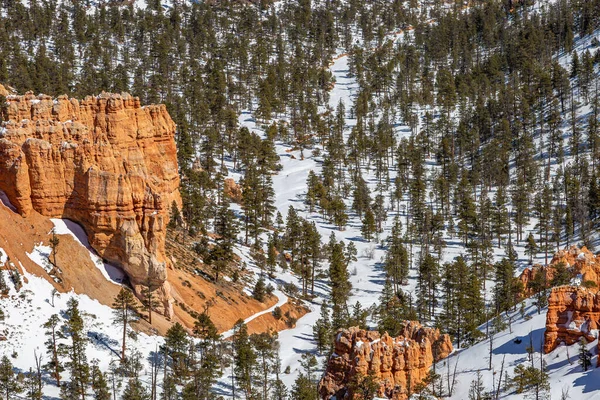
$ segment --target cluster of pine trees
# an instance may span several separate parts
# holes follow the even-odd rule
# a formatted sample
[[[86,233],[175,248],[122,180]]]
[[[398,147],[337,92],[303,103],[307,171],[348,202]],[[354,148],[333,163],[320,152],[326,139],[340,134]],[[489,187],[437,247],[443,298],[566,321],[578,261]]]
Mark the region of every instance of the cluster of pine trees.
[[[90,322],[95,317],[82,311],[76,298],[69,298],[65,311],[52,315],[44,324],[46,353],[35,352],[35,367],[28,371],[16,372],[8,356],[4,355],[0,361],[0,395],[7,400],[19,399],[42,400],[44,393],[44,387],[49,384],[59,386],[61,400],[110,400],[114,399],[129,400],[217,400],[223,398],[214,389],[217,379],[224,375],[231,377],[231,389],[234,397],[251,399],[276,400],[296,399],[317,400],[317,359],[311,354],[302,355],[302,370],[294,386],[289,390],[281,380],[282,368],[279,356],[279,343],[276,331],[251,335],[242,319],[236,323],[230,340],[223,339],[209,316],[209,307],[197,315],[193,330],[189,331],[177,322],[165,333],[164,344],[146,356],[135,347],[136,332],[132,325],[143,315],[138,301],[129,289],[122,288],[113,302],[113,324],[123,331],[121,351],[114,353],[120,356],[112,362],[108,371],[101,371],[98,360],[88,360],[87,348],[94,341],[107,345],[102,337],[90,330]]]
[[[600,1],[558,0],[554,6],[533,11],[528,2],[470,1],[466,12],[460,0],[449,5],[444,1],[283,1],[276,6],[270,3],[174,1],[165,9],[159,0],[147,0],[146,7],[82,0],[46,0],[31,2],[0,1],[0,81],[19,90],[83,97],[103,91],[129,91],[146,103],[165,102],[176,124],[184,209],[174,209],[171,229],[181,229],[197,240],[194,249],[211,268],[217,283],[232,261],[236,242],[251,246],[256,264],[273,277],[277,267],[292,269],[301,279],[300,297],[313,297],[317,280],[325,278],[331,289],[331,300],[315,327],[315,338],[323,354],[330,350],[334,330],[349,325],[365,326],[368,314],[374,317],[381,331],[399,332],[402,319],[418,319],[452,334],[459,346],[471,344],[483,335],[477,328],[483,321],[514,309],[522,289],[514,279],[518,261],[515,246],[524,244],[531,259],[577,242],[588,245],[600,215],[600,100],[598,94],[599,43],[591,40],[576,48],[576,40],[600,28]],[[357,219],[364,239],[387,251],[382,264],[387,278],[378,305],[370,311],[351,303],[350,265],[357,257],[355,245],[337,241],[334,235],[324,244],[313,220],[303,218],[291,207],[285,221],[275,210],[272,178],[281,168],[275,145],[283,144],[322,159],[321,168],[307,177],[306,210],[341,231]],[[203,349],[193,349],[181,327],[174,326],[172,346],[156,357],[163,357],[163,387],[183,385],[188,396],[206,396],[226,353],[205,320]],[[276,339],[254,338],[237,325],[231,352],[235,390],[267,398],[272,378]],[[349,73],[359,85],[353,104],[329,105],[329,92],[335,81],[328,67],[336,53],[349,53]],[[241,214],[234,213],[223,191],[225,178],[231,171],[241,175]],[[93,382],[94,370],[71,375],[73,383],[62,385],[65,396],[81,396]],[[85,363],[54,351],[52,367],[58,383],[62,368]],[[124,339],[121,358],[125,360],[130,308],[120,299]],[[547,287],[562,281],[529,283],[541,308]],[[459,258],[444,263],[444,251],[452,241],[464,250]],[[302,385],[314,385],[314,367],[308,359]],[[239,121],[251,117],[265,134],[251,132]],[[49,325],[50,332],[66,331],[71,339],[82,333],[58,328],[58,319]],[[131,392],[140,391],[134,367],[130,367]],[[405,290],[412,270],[417,281],[414,291]],[[408,138],[398,134],[398,123],[410,127]],[[401,28],[405,34],[395,42],[387,35]],[[258,280],[255,297],[262,297],[264,280]],[[486,291],[494,291],[491,305],[484,301]],[[505,257],[498,261],[494,250],[501,249]],[[218,234],[209,246],[208,232]],[[235,358],[253,361],[239,366]]]

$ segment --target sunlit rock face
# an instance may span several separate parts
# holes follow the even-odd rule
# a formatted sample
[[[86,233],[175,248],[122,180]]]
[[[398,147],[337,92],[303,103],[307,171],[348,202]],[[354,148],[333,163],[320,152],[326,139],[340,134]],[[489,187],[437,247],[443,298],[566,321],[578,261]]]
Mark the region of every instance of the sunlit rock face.
[[[351,383],[359,377],[373,376],[379,384],[378,395],[395,400],[406,400],[409,387],[413,388],[425,378],[433,363],[447,357],[453,350],[451,339],[447,334],[442,334],[436,329],[424,327],[415,321],[406,321],[405,328],[399,336],[394,338],[385,333],[381,335],[375,331],[366,331],[355,327],[338,331],[334,346],[334,353],[328,361],[326,372],[319,384],[319,391],[321,399],[329,399],[334,396],[338,399],[352,399],[354,395],[350,390]]]
[[[181,203],[176,149],[174,137],[176,128],[164,105],[141,106],[139,100],[127,94],[104,94],[79,100],[61,96],[55,99],[48,96],[28,93],[23,96],[8,95],[3,124],[0,130],[0,190],[4,191],[19,213],[25,216],[34,211],[46,216],[72,219],[81,224],[87,233],[90,243],[103,259],[123,268],[135,288],[149,279],[159,288],[168,314],[167,258],[165,252],[165,234],[172,202]]]

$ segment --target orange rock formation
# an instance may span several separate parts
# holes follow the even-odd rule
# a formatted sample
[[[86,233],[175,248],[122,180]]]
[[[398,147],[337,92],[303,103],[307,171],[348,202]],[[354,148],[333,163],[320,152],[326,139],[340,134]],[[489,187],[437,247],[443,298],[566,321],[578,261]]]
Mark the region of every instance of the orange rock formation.
[[[579,248],[576,246],[571,246],[569,249],[559,250],[553,257],[550,263],[546,266],[536,265],[530,268],[525,269],[519,278],[523,285],[525,294],[531,294],[527,287],[528,282],[534,279],[537,273],[542,272],[546,274],[546,282],[550,283],[555,274],[556,266],[561,263],[567,268],[573,278],[580,276],[582,282],[590,281],[596,283],[600,283],[600,256],[596,256],[585,247]]]
[[[546,320],[546,327],[544,345],[544,352],[549,353],[562,343],[569,345],[576,343],[583,337],[589,342],[596,340],[598,327],[600,324],[600,294],[596,289],[592,290],[575,286],[562,286],[553,288],[550,295],[547,315]]]
[[[338,399],[353,398],[348,388],[349,384],[359,376],[367,376],[371,371],[380,384],[378,395],[395,400],[407,400],[407,389],[409,385],[413,387],[423,380],[434,363],[448,356],[453,350],[452,342],[447,334],[440,334],[439,330],[425,327],[414,321],[407,321],[404,330],[400,336],[393,338],[386,333],[382,335],[375,331],[366,331],[355,327],[339,331],[336,338],[334,354],[330,357],[325,374],[319,385],[320,398],[328,400],[334,396]]]
[[[164,105],[141,106],[139,100],[127,94],[104,94],[79,100],[61,96],[56,99],[43,95],[35,96],[30,92],[23,96],[7,96],[8,103],[0,131],[0,190],[4,191],[19,213],[25,216],[35,211],[45,216],[67,218],[82,224],[94,249],[106,260],[123,268],[135,288],[149,279],[160,286],[166,313],[170,310],[166,272],[169,261],[165,254],[165,233],[171,202],[181,203],[175,141],[175,126]]]

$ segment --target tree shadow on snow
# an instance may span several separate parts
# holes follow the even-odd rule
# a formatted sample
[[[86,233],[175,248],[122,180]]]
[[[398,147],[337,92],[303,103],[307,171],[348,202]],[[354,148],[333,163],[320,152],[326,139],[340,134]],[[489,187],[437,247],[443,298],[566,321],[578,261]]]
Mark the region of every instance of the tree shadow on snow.
[[[574,380],[573,385],[575,387],[579,386],[583,386],[583,393],[588,393],[600,390],[600,369],[597,369],[593,367],[587,371],[581,376]]]
[[[110,338],[109,336],[105,334],[100,332],[88,331],[87,335],[90,341],[95,345],[99,347],[104,347],[118,357],[120,357],[120,353],[115,350],[111,346],[119,347],[119,342],[115,340]]]
[[[516,335],[510,338],[510,340],[493,350],[494,355],[502,354],[527,354],[526,348],[530,345],[530,334],[526,334],[528,335],[518,336]],[[542,341],[542,337],[545,330],[545,327],[531,331],[531,341],[534,347],[534,351],[539,352]],[[516,343],[514,342],[520,339],[520,343]]]

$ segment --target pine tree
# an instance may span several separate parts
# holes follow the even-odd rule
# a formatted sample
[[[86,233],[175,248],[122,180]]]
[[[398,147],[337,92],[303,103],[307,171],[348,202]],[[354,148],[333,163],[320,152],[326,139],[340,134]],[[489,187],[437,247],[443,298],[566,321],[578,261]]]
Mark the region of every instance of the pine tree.
[[[111,400],[112,396],[110,391],[108,385],[105,374],[101,372],[98,366],[94,366],[92,373],[93,378],[92,381],[92,388],[94,392],[94,400]]]
[[[126,340],[129,328],[132,323],[138,320],[138,310],[137,303],[133,294],[129,289],[122,287],[115,299],[112,306],[114,310],[113,313],[113,323],[122,326],[122,340],[121,361],[126,362]]]
[[[25,376],[23,387],[26,394],[28,400],[42,400],[43,393],[42,386],[42,378],[41,373],[35,372],[31,367],[28,372]]]
[[[121,398],[123,400],[149,400],[149,396],[141,381],[136,377],[129,379],[126,385]]]
[[[0,362],[0,392],[5,400],[16,399],[18,394],[22,392],[23,388],[19,382],[16,378],[16,375],[13,371],[13,366],[7,356],[3,356]]]
[[[232,344],[234,352],[234,368],[235,382],[242,390],[246,397],[252,396],[252,374],[256,366],[256,354],[252,347],[248,333],[247,327],[243,320],[239,320],[234,326],[234,334],[232,340]]]
[[[592,354],[587,348],[587,340],[583,337],[582,337],[579,342],[579,353],[578,357],[579,359],[579,363],[582,367],[584,371],[587,371],[588,369],[591,365]]]
[[[87,387],[90,382],[90,372],[89,365],[87,361],[86,351],[87,339],[84,330],[84,322],[79,309],[79,303],[73,296],[67,303],[67,309],[66,313],[67,319],[62,329],[70,340],[70,344],[64,346],[68,359],[66,364],[69,369],[71,377],[71,381],[68,387],[64,387],[65,391],[84,400],[87,392]]]
[[[347,268],[347,264],[344,253],[344,247],[343,242],[337,242],[333,233],[330,242],[330,249],[331,253],[329,259],[329,276],[331,284],[332,320],[334,331],[345,325],[344,322],[348,316],[348,307],[347,302],[349,298],[352,286],[349,280],[349,274]]]
[[[149,324],[152,324],[152,312],[154,308],[160,305],[159,301],[155,299],[154,291],[158,288],[156,284],[149,278],[143,283],[142,292],[141,290],[142,298],[142,304],[144,308],[148,314],[148,320]]]
[[[165,342],[162,351],[168,358],[168,362],[171,367],[173,373],[171,377],[174,383],[185,378],[188,373],[187,367],[188,363],[188,353],[190,340],[184,327],[178,322],[177,322],[168,329],[165,335]]]
[[[362,221],[362,225],[361,232],[364,238],[369,242],[370,242],[376,230],[375,218],[373,213],[370,207],[365,210],[365,215]]]
[[[320,317],[313,326],[313,335],[314,339],[317,344],[317,350],[322,354],[326,354],[330,348],[332,344],[333,333],[328,308],[326,305],[322,305],[320,313]]]
[[[399,219],[397,219],[392,229],[392,233],[388,239],[388,250],[385,257],[385,264],[384,264],[387,276],[392,280],[395,294],[399,293],[399,286],[406,283],[409,271],[409,260],[407,250],[402,241],[400,223]]]
[[[536,243],[532,233],[530,233],[527,239],[527,241],[525,247],[525,253],[529,255],[529,264],[531,265],[533,262],[533,257],[537,254],[538,248],[537,243]]]
[[[61,330],[59,328],[59,324],[60,320],[57,314],[53,314],[42,326],[46,329],[45,334],[48,338],[45,343],[46,347],[46,352],[49,357],[49,361],[45,366],[45,368],[49,369],[58,386],[61,387],[61,378],[60,374],[64,369],[64,368],[59,358],[60,349],[58,344],[58,340],[64,337]]]
[[[426,254],[419,265],[417,288],[417,310],[420,321],[431,321],[433,318],[433,314],[434,310],[437,305],[437,296],[436,292],[439,279],[438,264],[436,259],[431,254]]]
[[[56,234],[56,230],[54,227],[51,232],[52,236],[49,241],[52,251],[53,263],[54,267],[58,267],[56,258],[58,251],[58,246],[60,242],[60,240]]]
[[[262,302],[265,300],[266,290],[266,285],[265,280],[262,274],[263,273],[261,273],[253,289],[252,295],[257,301]]]
[[[483,400],[487,398],[485,392],[485,388],[483,382],[483,378],[480,370],[477,370],[476,379],[472,381],[469,390],[469,400]]]
[[[269,378],[270,373],[274,370],[276,362],[279,356],[278,352],[279,346],[276,333],[265,332],[260,334],[254,334],[250,336],[250,341],[254,349],[256,355],[257,365],[255,369],[255,378],[256,384],[260,386],[262,390],[260,399],[264,400],[269,400],[269,385],[271,381]]]

